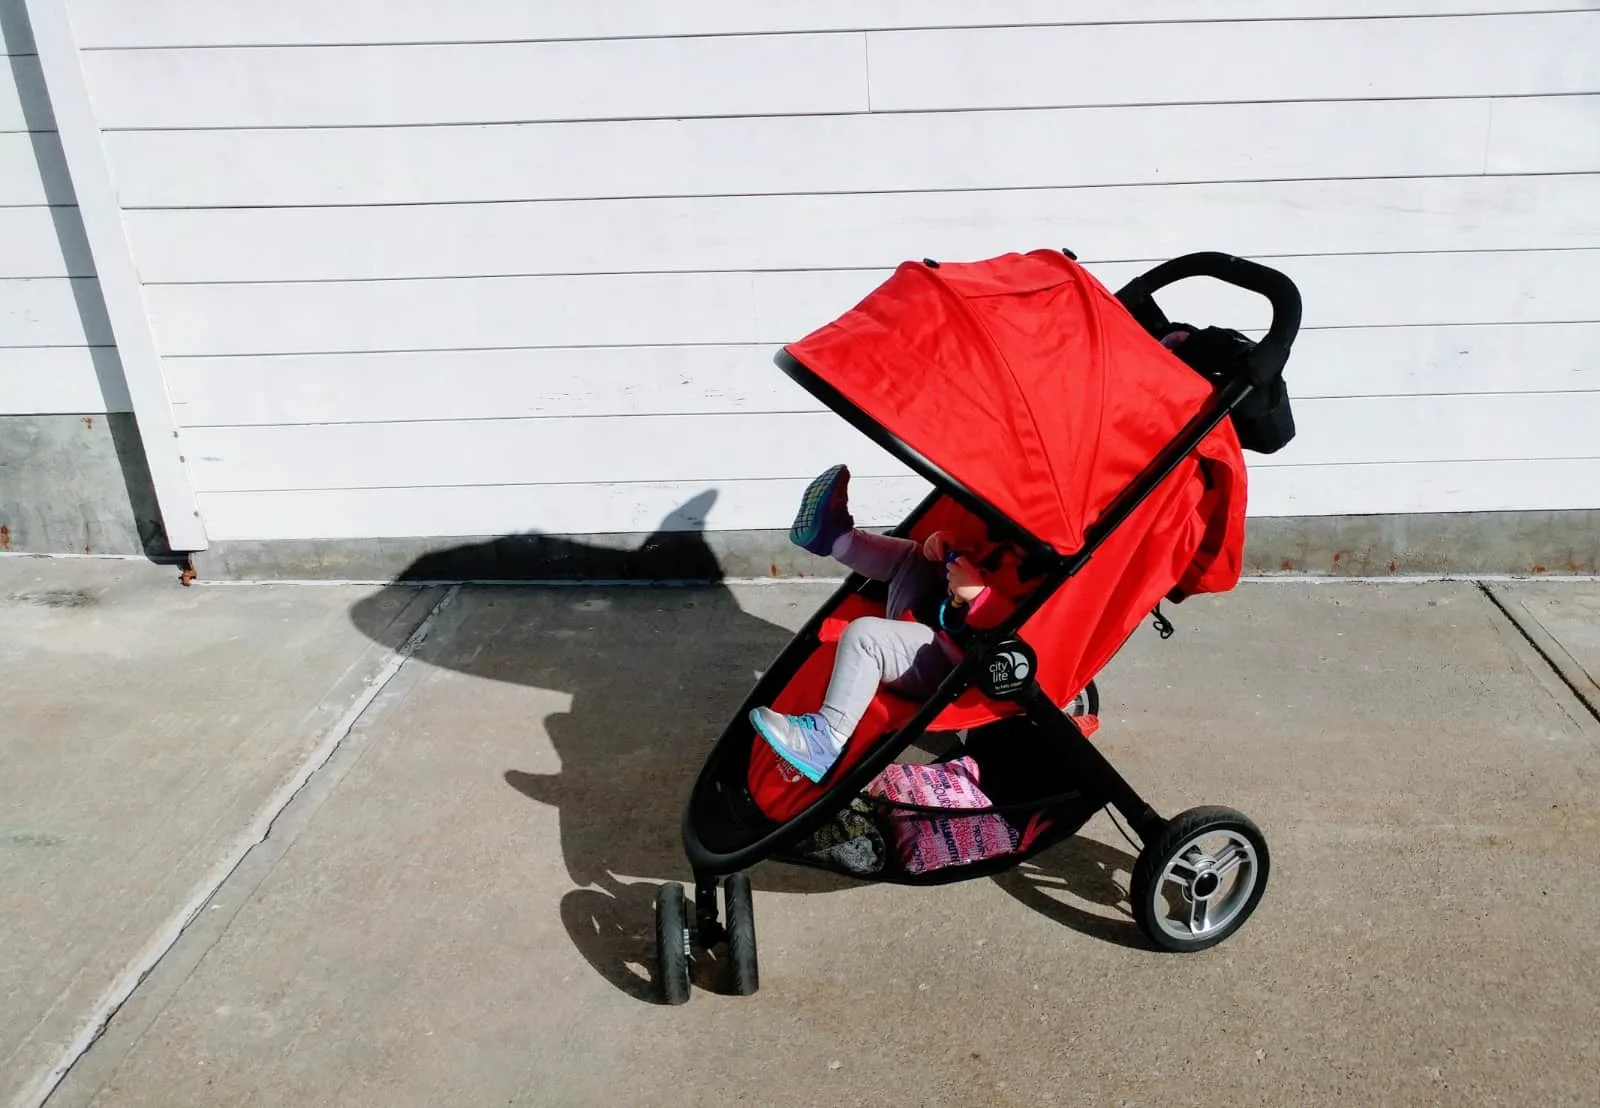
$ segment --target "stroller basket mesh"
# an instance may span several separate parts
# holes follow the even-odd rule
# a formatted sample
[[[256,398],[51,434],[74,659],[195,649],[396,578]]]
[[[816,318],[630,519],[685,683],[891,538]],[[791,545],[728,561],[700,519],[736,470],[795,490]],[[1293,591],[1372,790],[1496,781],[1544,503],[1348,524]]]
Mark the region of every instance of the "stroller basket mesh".
[[[1071,783],[1064,764],[1051,757],[1043,734],[1023,721],[1007,721],[972,732],[960,756],[928,765],[893,763],[829,822],[793,848],[794,857],[859,876],[895,874],[914,879],[937,873],[950,874],[962,867],[1010,864],[1076,831],[1099,805]]]

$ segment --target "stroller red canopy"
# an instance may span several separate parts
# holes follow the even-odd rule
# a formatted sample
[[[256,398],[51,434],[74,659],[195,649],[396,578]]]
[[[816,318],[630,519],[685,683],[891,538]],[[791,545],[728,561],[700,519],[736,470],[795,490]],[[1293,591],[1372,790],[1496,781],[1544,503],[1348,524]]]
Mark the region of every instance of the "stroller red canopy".
[[[790,355],[877,424],[1057,553],[1072,554],[1113,501],[1206,404],[1213,385],[1167,350],[1089,273],[1061,253],[1043,250],[967,264],[907,264],[845,315],[785,349]],[[1099,671],[1158,600],[1232,588],[1242,566],[1246,471],[1232,422],[1224,419],[1021,628],[1038,653],[1038,683],[1058,705],[1070,700]],[[788,770],[762,741],[754,738],[747,779],[752,795],[769,818],[790,819],[825,791]],[[821,644],[772,704],[779,712],[815,711],[826,686],[838,633],[847,619],[873,613],[853,599],[831,614]],[[843,769],[857,762],[880,736],[907,721],[917,706],[882,689],[839,759]],[[990,702],[974,686],[942,712],[930,731],[977,726],[1016,711],[1015,705]],[[980,546],[986,539],[983,522],[946,495],[910,532],[916,538],[938,527]]]
[[[1060,252],[1042,250],[965,264],[906,264],[850,311],[788,348],[789,353],[890,432],[1060,554],[1082,547],[1085,532],[1111,501],[1201,407],[1212,386],[1153,339],[1092,275]],[[1231,425],[1223,424],[1200,451],[1232,468],[1239,482],[1239,527],[1229,543],[1235,564],[1242,541],[1243,465]]]

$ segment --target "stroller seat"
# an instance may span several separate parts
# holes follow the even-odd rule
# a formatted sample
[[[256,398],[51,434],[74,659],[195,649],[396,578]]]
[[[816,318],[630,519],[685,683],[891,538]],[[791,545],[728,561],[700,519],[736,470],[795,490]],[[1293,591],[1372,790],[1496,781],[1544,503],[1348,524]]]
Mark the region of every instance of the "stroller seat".
[[[833,671],[839,640],[852,619],[886,614],[882,602],[856,592],[849,595],[821,620],[815,647],[773,701],[774,710],[791,715],[813,711],[822,700]],[[749,792],[765,816],[778,822],[798,814],[827,788],[828,777],[822,784],[810,784],[780,758],[750,729],[751,750],[748,775]],[[855,766],[877,743],[909,722],[921,704],[881,686],[829,775],[835,779]],[[1022,709],[1017,703],[991,700],[975,685],[968,688],[938,714],[925,731],[948,732],[979,727],[1019,713]]]

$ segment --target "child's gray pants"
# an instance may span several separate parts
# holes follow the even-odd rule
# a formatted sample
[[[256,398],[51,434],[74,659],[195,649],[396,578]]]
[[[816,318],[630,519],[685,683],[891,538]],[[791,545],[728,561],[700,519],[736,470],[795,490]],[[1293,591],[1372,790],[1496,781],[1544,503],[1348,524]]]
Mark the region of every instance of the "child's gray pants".
[[[841,743],[851,735],[882,684],[886,684],[895,692],[918,700],[931,694],[955,664],[936,640],[936,629],[922,623],[896,618],[922,600],[945,591],[944,567],[926,559],[918,542],[856,530],[836,550],[838,559],[853,571],[889,584],[885,618],[863,617],[853,620],[843,633],[821,713]]]

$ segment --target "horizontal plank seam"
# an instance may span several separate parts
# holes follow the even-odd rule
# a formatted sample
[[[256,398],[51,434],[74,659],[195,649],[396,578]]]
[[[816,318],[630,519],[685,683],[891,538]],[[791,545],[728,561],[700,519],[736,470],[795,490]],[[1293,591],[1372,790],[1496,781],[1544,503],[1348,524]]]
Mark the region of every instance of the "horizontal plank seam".
[[[717,32],[682,32],[604,36],[554,36],[370,42],[339,40],[257,43],[178,43],[82,46],[83,53],[111,53],[157,50],[201,50],[432,46],[439,45],[492,45],[667,40],[713,38],[760,38],[808,35],[986,30],[1027,30],[1058,27],[1149,26],[1211,24],[1392,21],[1582,14],[1594,11],[1586,6],[1513,11],[1473,9],[1451,12],[1305,16],[1301,17],[1261,16],[1173,19],[1120,20],[1110,19],[1038,23],[1017,23],[886,25],[861,25],[820,30],[788,29]]]
[[[650,487],[693,485],[717,485],[804,482],[814,478],[814,471],[785,477],[739,477],[735,476],[687,477],[664,480],[635,479],[562,482],[496,482],[382,485],[348,485],[295,488],[259,487],[197,489],[197,495],[203,497],[246,495],[297,495],[321,493],[398,491],[434,489],[519,488]],[[1435,459],[1425,460],[1257,464],[1251,468],[1257,473],[1270,470],[1303,470],[1436,465],[1509,465],[1584,462],[1600,462],[1600,457],[1554,457],[1544,458]],[[915,474],[905,473],[860,473],[852,479],[922,481]]]
[[[686,113],[657,116],[585,116],[506,120],[363,123],[230,125],[192,125],[104,126],[105,134],[155,134],[353,131],[413,129],[570,126],[575,124],[678,123],[700,121],[820,119],[879,116],[955,115],[982,113],[1127,111],[1193,107],[1233,107],[1364,103],[1383,104],[1450,102],[1470,103],[1533,99],[1564,99],[1600,96],[1600,84],[1591,90],[1555,92],[1369,97],[1326,97],[1169,101],[1099,102],[1045,105],[1030,104],[896,109],[863,109],[830,112],[720,113]]]
[[[1438,182],[1461,183],[1542,181],[1561,177],[1600,179],[1599,169],[1538,172],[1419,174],[1388,176],[1331,176],[1274,180],[1242,179],[1211,182],[1179,182],[1157,181],[1120,184],[1001,186],[891,190],[843,190],[823,192],[706,194],[702,193],[638,197],[599,197],[506,199],[271,205],[236,205],[177,207],[155,206],[124,208],[131,212],[227,212],[311,210],[334,211],[357,211],[393,208],[423,208],[604,205],[662,201],[712,202],[724,199],[790,199],[816,196],[832,198],[929,197],[1008,192],[1156,189],[1179,190],[1225,186],[1330,185],[1371,183],[1416,184]],[[76,207],[72,205],[28,204],[0,204],[0,208]]]
[[[625,419],[632,420],[692,417],[697,418],[753,418],[821,413],[828,410],[819,403],[814,407],[800,407],[698,411],[605,411],[457,417],[412,417],[404,418],[279,420],[245,423],[179,422],[183,429],[218,431],[329,427],[399,426],[446,423],[491,423],[521,421],[570,421],[604,419]],[[1383,400],[1575,396],[1600,393],[1600,387],[1589,389],[1562,388],[1535,390],[1479,390],[1459,392],[1400,392],[1341,394],[1290,392],[1294,403]],[[174,407],[186,407],[188,402],[175,399]]]
[[[239,353],[202,353],[163,354],[165,361],[327,357],[355,357],[403,354],[443,354],[501,351],[572,350],[620,350],[760,347],[775,350],[790,339],[772,339],[767,341],[621,344],[602,346],[591,344],[523,345],[474,347],[445,347],[336,350],[282,351]],[[1361,330],[1391,330],[1452,328],[1584,326],[1600,322],[1592,319],[1566,319],[1568,320],[1444,321],[1418,323],[1317,325],[1302,327],[1301,333]],[[0,344],[0,349],[48,349],[83,346],[77,342],[51,346],[32,345],[11,347]]]
[[[133,204],[124,206],[124,212],[161,211],[222,211],[432,207],[507,204],[605,202],[854,196],[954,195],[973,193],[1037,192],[1094,189],[1173,188],[1198,186],[1351,182],[1394,182],[1440,180],[1554,177],[1589,177],[1600,173],[1599,169],[1429,175],[1405,174],[1293,177],[1228,178],[1000,186],[991,185],[940,189],[916,188],[868,190],[855,189],[706,193],[575,195],[482,199],[406,201],[376,201],[363,203],[199,204]],[[0,207],[30,207],[36,204],[0,205]]]
[[[340,285],[387,284],[406,282],[501,281],[599,277],[654,277],[757,274],[766,275],[828,273],[891,273],[893,265],[849,265],[841,266],[791,266],[678,269],[592,270],[510,273],[407,275],[362,277],[187,280],[145,280],[146,287],[189,288],[252,286]],[[1254,259],[1288,261],[1331,258],[1374,258],[1416,256],[1450,256],[1474,254],[1499,254],[1516,255],[1600,252],[1600,237],[1593,245],[1516,247],[1486,247],[1439,250],[1420,249],[1379,251],[1336,251],[1287,254],[1252,254]],[[1167,259],[1086,257],[1081,259],[1083,265],[1154,265]],[[74,279],[57,275],[33,278],[14,276],[9,279]]]

